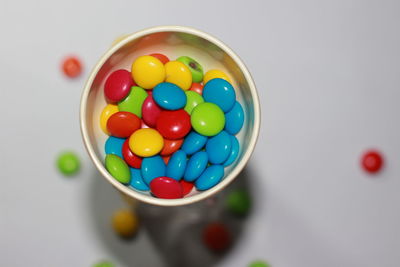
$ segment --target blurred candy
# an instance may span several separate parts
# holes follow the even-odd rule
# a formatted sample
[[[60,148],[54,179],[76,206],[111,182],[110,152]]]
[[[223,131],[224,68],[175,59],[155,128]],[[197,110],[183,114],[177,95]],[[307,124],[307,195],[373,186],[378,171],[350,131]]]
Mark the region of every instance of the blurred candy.
[[[165,81],[171,83],[172,83],[178,86],[183,90],[187,90],[191,87],[192,81],[192,75],[188,67],[184,64],[180,62],[176,61],[171,61],[167,63],[166,62],[165,67],[166,78]]]
[[[149,95],[145,100],[142,106],[142,118],[145,123],[149,126],[151,127],[155,127],[157,119],[160,114],[162,110],[155,102],[152,95]]]
[[[118,102],[124,99],[129,93],[134,83],[130,72],[124,69],[120,69],[111,73],[108,77],[105,83],[104,88],[104,92],[105,96],[109,101],[114,102]]]
[[[226,249],[230,247],[232,240],[231,235],[227,228],[224,224],[217,222],[213,223],[211,223],[206,226],[203,231],[203,241],[206,246],[211,250],[215,252],[222,252],[226,250]]]
[[[101,262],[94,264],[93,267],[115,267],[115,265],[108,261],[101,261]]]
[[[254,261],[249,264],[248,267],[270,267],[270,265],[264,261],[258,260],[256,261]]]
[[[82,71],[82,66],[81,62],[78,58],[74,56],[70,56],[70,57],[65,58],[62,63],[62,69],[65,75],[69,77],[70,78],[74,78],[80,75]]]
[[[143,89],[137,86],[133,86],[135,87],[132,87],[129,94],[120,102],[118,104],[119,111],[125,111],[130,112],[134,114],[140,118],[142,117],[142,107],[143,103],[147,97],[148,96],[147,92]]]
[[[188,113],[182,109],[174,111],[168,111],[166,110],[162,111],[157,120],[156,128],[164,138],[169,139],[175,140],[177,139],[181,139],[189,133],[191,129],[190,117]]]
[[[173,140],[165,139],[164,140],[164,146],[161,152],[160,151],[160,155],[165,156],[170,155],[179,150],[184,140],[184,139]]]
[[[226,203],[228,210],[232,213],[236,215],[241,216],[247,215],[249,211],[251,206],[251,202],[249,194],[244,190],[238,189],[229,193],[227,197]]]
[[[168,57],[166,55],[159,53],[154,53],[149,55],[155,57],[158,59],[164,64],[165,64],[170,61]]]
[[[110,116],[114,114],[119,111],[118,106],[113,104],[107,104],[105,108],[103,110],[100,117],[100,124],[101,128],[105,134],[109,135],[109,133],[107,129],[107,122]]]
[[[187,100],[186,104],[184,108],[184,109],[187,113],[191,114],[192,110],[199,104],[204,102],[204,101],[203,97],[199,94],[193,91],[188,90],[188,91],[185,92]]]
[[[151,191],[155,196],[159,198],[170,199],[182,198],[183,196],[183,189],[180,183],[174,179],[173,179],[169,177],[160,177],[153,179],[150,184]]]
[[[122,158],[124,156],[122,155],[123,145],[126,139],[121,138],[113,137],[115,136],[111,136],[106,140],[105,147],[105,153],[108,154],[113,154],[118,156]]]
[[[77,155],[73,152],[64,152],[59,155],[57,159],[57,163],[56,163],[58,168],[61,173],[67,176],[70,176],[75,174],[79,171],[80,167],[80,160]]]
[[[233,135],[237,134],[241,129],[243,125],[244,121],[244,113],[243,109],[241,105],[238,101],[236,101],[231,110],[225,114],[226,123],[225,124],[225,130],[229,133]]]
[[[225,131],[221,131],[220,133],[213,137],[209,138],[206,144],[206,151],[208,155],[209,162],[213,164],[221,164],[225,161],[226,161],[230,154],[232,145],[230,135]]]
[[[166,166],[161,156],[157,155],[153,156],[144,158],[142,162],[141,171],[142,176],[144,181],[148,184],[155,178],[163,176],[165,176],[166,172]]]
[[[370,173],[376,173],[380,171],[384,163],[383,157],[382,157],[381,153],[376,150],[367,150],[362,157],[361,161],[362,167],[363,165],[364,170]]]
[[[200,151],[196,153],[188,160],[186,169],[184,174],[184,178],[186,181],[191,182],[197,179],[203,172],[206,168],[208,163],[208,157],[207,153],[203,151]]]
[[[132,65],[132,76],[135,82],[141,87],[145,89],[152,89],[158,84],[164,81],[166,77],[166,72],[165,68],[163,64],[160,60],[155,57],[151,56],[141,56],[134,61]]]
[[[133,213],[133,211],[125,209],[124,210],[120,210],[114,213],[112,220],[112,225],[114,230],[120,237],[125,238],[130,238],[135,235],[138,229],[139,222],[138,219],[137,215]]]
[[[107,122],[107,128],[111,135],[116,136],[114,137],[126,138],[130,136],[130,135],[141,127],[141,121],[134,113],[120,111],[110,116],[110,117]]]
[[[220,78],[225,80],[229,82],[230,83],[232,83],[228,75],[223,72],[219,70],[210,70],[204,75],[203,82],[204,85],[209,81],[216,78]]]
[[[219,106],[224,112],[228,112],[232,108],[235,103],[236,99],[236,95],[235,91],[233,87],[230,83],[223,79],[219,78],[215,78],[207,82],[204,87],[202,96],[206,102],[210,102],[215,104]]]
[[[149,186],[144,182],[140,169],[130,168],[130,172],[131,176],[130,186],[131,186],[136,189],[142,191],[147,191],[149,190]]]
[[[157,104],[159,106],[162,108],[169,110],[175,110],[182,109],[186,104],[187,99],[186,95],[183,90],[176,85],[172,83],[170,83],[164,82],[166,83],[161,83],[156,86],[153,90],[153,95],[152,95],[154,100]]]
[[[118,181],[124,184],[129,184],[130,180],[130,173],[129,168],[125,161],[116,155],[112,154],[107,154],[105,160],[105,164],[106,168],[111,175]]]
[[[217,134],[224,128],[225,124],[225,117],[223,112],[216,104],[204,102],[196,106],[193,110],[191,116],[191,123],[196,132],[205,136],[213,136]]]
[[[224,175],[224,170],[223,166],[219,165],[212,165],[208,167],[207,167],[197,180],[195,181],[195,185],[198,190],[202,191],[207,190],[219,183]]]
[[[192,131],[185,137],[182,147],[182,150],[185,151],[186,154],[191,155],[203,148],[206,143],[208,139],[207,137]]]
[[[145,129],[140,129],[133,133],[129,139],[129,146],[132,152],[137,155],[141,157],[149,157],[158,154],[162,149],[164,144],[164,140],[162,136],[155,130],[151,128],[143,128]]]
[[[203,69],[202,67],[197,61],[190,57],[186,56],[181,56],[176,60],[186,65],[189,69],[192,75],[192,78],[193,82],[198,83],[202,81],[203,79]]]
[[[185,152],[181,150],[177,150],[171,157],[168,163],[166,170],[166,176],[174,179],[179,181],[182,178],[186,168],[187,162],[187,156]]]
[[[123,144],[122,147],[122,154],[123,158],[128,165],[134,168],[138,168],[137,169],[141,168],[142,158],[134,154],[131,150],[129,146],[129,139],[126,139]]]

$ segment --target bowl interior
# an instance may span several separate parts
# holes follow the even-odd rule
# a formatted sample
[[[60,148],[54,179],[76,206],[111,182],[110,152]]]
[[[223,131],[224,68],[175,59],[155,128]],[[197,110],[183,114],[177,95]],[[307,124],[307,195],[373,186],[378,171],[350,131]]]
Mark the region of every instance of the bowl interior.
[[[81,123],[84,142],[89,153],[96,166],[106,179],[125,194],[146,202],[159,205],[178,205],[191,203],[209,196],[219,191],[237,176],[247,161],[254,147],[258,132],[259,116],[258,98],[251,78],[241,61],[233,52],[218,40],[202,32],[187,28],[169,29],[160,29],[146,30],[130,35],[115,45],[104,55],[96,66],[88,80],[82,99],[81,112]],[[203,192],[193,191],[183,199],[171,200],[157,199],[148,192],[142,192],[118,183],[106,170],[104,166],[105,153],[104,144],[108,136],[102,132],[99,121],[100,115],[106,104],[103,89],[105,81],[109,74],[115,70],[123,68],[130,71],[131,64],[138,56],[151,54],[152,53],[163,53],[173,60],[180,56],[189,56],[195,59],[202,65],[205,72],[212,69],[222,70],[230,76],[237,95],[237,100],[242,104],[245,114],[245,124],[237,136],[240,143],[240,150],[238,159],[230,166],[225,169],[224,180],[213,188]]]

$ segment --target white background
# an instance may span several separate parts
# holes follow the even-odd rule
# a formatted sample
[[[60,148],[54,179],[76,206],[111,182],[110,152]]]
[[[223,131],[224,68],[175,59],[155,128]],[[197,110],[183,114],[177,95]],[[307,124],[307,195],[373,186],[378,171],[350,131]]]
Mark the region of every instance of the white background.
[[[246,232],[232,252],[220,262],[219,266],[244,266],[255,258],[267,259],[274,267],[376,267],[398,267],[400,260],[400,218],[398,206],[400,199],[400,128],[399,124],[400,104],[400,2],[385,0],[365,1],[347,0],[325,1],[318,0],[234,1],[2,1],[0,5],[0,93],[1,99],[0,163],[1,171],[0,202],[0,258],[2,266],[89,266],[103,257],[124,266],[119,254],[128,253],[137,266],[160,266],[162,261],[152,251],[145,235],[139,235],[139,243],[121,244],[108,229],[108,220],[113,209],[123,205],[118,196],[96,173],[84,150],[80,135],[78,119],[79,99],[86,75],[118,35],[157,25],[181,25],[192,26],[217,36],[239,54],[253,75],[259,92],[262,108],[262,126],[259,141],[249,167],[252,172],[251,182],[256,199],[256,208],[246,224]],[[81,175],[67,180],[59,175],[54,166],[55,157],[62,149],[71,149],[79,153],[83,162]],[[372,147],[380,149],[386,157],[386,169],[374,179],[359,169],[359,158],[363,150]],[[69,53],[79,54],[85,65],[85,73],[78,80],[67,80],[59,71],[60,60]]]

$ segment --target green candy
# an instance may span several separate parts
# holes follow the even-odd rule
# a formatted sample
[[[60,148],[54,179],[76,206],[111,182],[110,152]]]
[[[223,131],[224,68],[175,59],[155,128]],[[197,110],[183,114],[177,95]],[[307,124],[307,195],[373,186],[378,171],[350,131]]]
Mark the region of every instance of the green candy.
[[[242,216],[246,215],[249,211],[251,207],[251,200],[249,195],[246,191],[242,190],[236,190],[231,192],[230,192],[227,198],[226,204],[229,211],[236,215],[241,216]]]
[[[269,267],[271,266],[267,263],[263,261],[258,260],[256,261],[255,261],[249,264],[249,267]]]
[[[217,134],[224,128],[225,124],[225,117],[223,112],[216,104],[205,102],[198,105],[192,110],[191,117],[191,122],[192,126],[196,132],[205,136],[213,136]]]
[[[130,92],[126,98],[120,102],[118,104],[119,111],[125,111],[130,112],[136,115],[140,118],[142,117],[142,105],[146,98],[147,98],[148,94],[143,88],[137,86],[133,86]]]
[[[62,152],[58,157],[57,162],[57,166],[60,172],[65,175],[70,176],[75,174],[79,171],[80,167],[80,161],[78,157],[75,153],[71,152]]]
[[[186,65],[189,69],[191,71],[192,77],[193,82],[198,83],[199,83],[203,80],[203,76],[204,74],[202,66],[195,60],[193,58],[186,56],[181,56],[176,60]]]
[[[94,265],[92,266],[94,267],[114,267],[115,265],[108,261],[103,261],[98,263]]]
[[[124,184],[128,184],[131,180],[130,171],[128,166],[123,159],[122,160],[119,156],[112,154],[107,154],[105,160],[105,164],[106,168],[113,177],[118,181]]]
[[[197,92],[191,91],[185,91],[185,93],[187,97],[187,102],[184,108],[184,109],[187,113],[191,114],[193,109],[199,104],[203,103],[204,101],[203,97],[199,94]]]

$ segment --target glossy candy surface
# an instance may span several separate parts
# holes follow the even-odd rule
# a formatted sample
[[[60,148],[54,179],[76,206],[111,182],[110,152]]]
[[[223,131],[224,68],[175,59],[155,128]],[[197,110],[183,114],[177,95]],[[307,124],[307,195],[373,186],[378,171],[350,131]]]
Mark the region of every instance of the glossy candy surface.
[[[197,189],[203,191],[211,188],[220,182],[224,174],[224,170],[223,166],[219,165],[212,165],[208,167],[207,167],[197,180],[195,181],[195,185]]]
[[[129,112],[122,112],[120,111],[110,116],[110,117],[107,122],[107,128],[111,135],[116,136],[114,137],[126,138],[130,136],[130,135],[141,127],[141,120],[135,115]]]
[[[140,87],[134,85],[131,89],[130,93],[120,102],[118,104],[119,111],[125,111],[130,112],[134,114],[140,118],[142,117],[142,107],[143,103],[147,97],[148,95],[146,91]]]
[[[153,156],[144,158],[142,162],[141,171],[142,176],[144,181],[148,184],[155,178],[163,176],[165,176],[166,172],[166,166],[161,156],[157,155]]]
[[[152,193],[157,197],[159,198],[170,199],[182,198],[183,196],[183,189],[180,183],[174,179],[169,177],[160,177],[153,179],[150,184],[150,188]]]
[[[243,127],[244,121],[244,112],[242,107],[240,103],[236,101],[231,110],[225,114],[225,119],[226,121],[225,126],[225,130],[229,133],[233,135],[237,134],[241,129]]]
[[[187,113],[191,114],[192,110],[199,104],[204,102],[204,101],[203,97],[199,94],[193,91],[188,90],[188,91],[185,92],[187,100],[184,109]]]
[[[154,53],[149,55],[152,56],[158,59],[164,64],[165,64],[170,61],[168,57],[166,55],[159,53]]]
[[[191,182],[197,179],[203,172],[206,168],[208,163],[208,157],[207,153],[203,151],[200,151],[196,153],[188,160],[186,168],[184,175],[184,179],[187,181]]]
[[[184,141],[184,139],[180,139],[174,140],[164,139],[164,146],[161,152],[160,151],[160,155],[165,156],[170,155],[179,150],[182,145]]]
[[[66,58],[65,58],[63,62],[62,63],[62,69],[65,75],[69,77],[69,78],[73,78],[77,77],[81,74],[82,70],[82,66],[81,62],[77,57],[71,56]]]
[[[142,161],[142,157],[140,157],[134,154],[131,150],[129,146],[129,139],[126,139],[123,144],[122,147],[122,154],[123,158],[128,165],[134,168],[140,168],[141,166]]]
[[[195,185],[191,182],[188,182],[182,179],[181,181],[180,179],[180,183],[183,189],[183,196],[185,196],[189,194],[192,190],[194,186]]]
[[[230,83],[225,80],[220,78],[216,78],[209,81],[204,87],[202,96],[206,102],[210,102],[215,104],[219,106],[224,112],[228,112],[232,108],[235,103],[236,99],[236,95],[235,91],[233,87]]]
[[[231,150],[228,157],[224,163],[223,164],[224,167],[231,165],[236,159],[238,157],[240,148],[239,142],[237,138],[235,136],[231,135],[230,134],[231,142]]]
[[[192,83],[192,84],[189,90],[192,91],[196,92],[201,95],[202,95],[203,87],[203,85],[199,83]]]
[[[135,82],[141,87],[145,89],[152,89],[158,84],[164,81],[166,76],[166,72],[163,64],[160,60],[155,57],[149,56],[140,56],[133,62],[131,70],[132,72],[132,76]]]
[[[361,162],[362,166],[364,169],[366,171],[370,173],[376,173],[380,171],[382,167],[384,162],[381,153],[375,150],[367,150],[362,157]]]
[[[209,138],[206,144],[206,151],[208,155],[209,161],[210,163],[215,164],[220,164],[227,160],[231,152],[231,138],[229,134],[225,131],[221,131],[220,133],[213,137]]]
[[[124,99],[129,93],[134,83],[130,72],[124,69],[119,69],[110,74],[107,79],[104,86],[104,92],[105,96],[109,101],[114,102],[118,102]]]
[[[167,83],[161,83],[156,86],[153,90],[153,98],[156,103],[162,108],[169,110],[177,110],[182,108],[186,106],[187,98],[185,92],[175,84],[165,82]]]
[[[121,158],[123,157],[122,152],[123,145],[125,141],[125,139],[121,138],[113,137],[115,136],[111,136],[106,140],[105,145],[105,153],[108,154],[113,154],[118,156]]]
[[[193,58],[186,56],[182,56],[178,58],[177,61],[181,62],[186,65],[189,69],[192,75],[192,81],[196,83],[198,83],[202,81],[203,79],[203,75],[204,75],[202,66],[195,60]]]
[[[225,124],[225,117],[223,112],[216,104],[204,102],[196,106],[193,110],[191,116],[191,123],[195,131],[205,136],[213,136],[217,134],[224,128]]]
[[[186,154],[191,155],[198,151],[204,147],[208,139],[207,137],[197,133],[197,132],[192,131],[186,136],[182,145],[182,150],[185,151]]]
[[[166,170],[166,176],[172,178],[176,180],[180,180],[182,178],[186,168],[187,162],[187,156],[185,152],[181,150],[178,150],[173,154],[169,160]]]
[[[107,154],[105,160],[105,164],[106,168],[111,175],[118,181],[124,184],[128,184],[130,181],[130,173],[129,168],[125,161],[116,155],[112,154]]]
[[[220,78],[225,80],[231,83],[231,81],[228,75],[223,72],[219,70],[210,70],[204,75],[203,82],[204,85],[209,81],[216,78]]]
[[[162,111],[157,120],[156,128],[164,138],[169,139],[181,139],[191,130],[191,126],[190,117],[188,113],[182,109],[174,111],[168,111],[166,110]]]
[[[109,131],[107,129],[107,122],[110,116],[118,112],[119,110],[117,105],[111,104],[107,104],[105,108],[103,109],[101,114],[100,117],[100,125],[102,130],[105,134],[109,135]]]
[[[172,83],[178,86],[183,90],[188,90],[190,87],[192,83],[192,75],[188,67],[184,64],[180,62],[176,61],[171,61],[165,64],[165,70],[166,76],[165,81],[171,83]]]
[[[138,130],[133,133],[129,139],[129,146],[132,152],[137,155],[141,157],[149,157],[158,154],[162,149],[164,144],[164,140],[162,136],[155,129],[149,128],[144,128]]]
[[[156,103],[154,100],[152,95],[148,95],[143,103],[142,108],[142,118],[143,120],[147,125],[151,127],[155,127],[157,119],[160,114],[162,110]]]
[[[129,184],[129,185],[138,190],[143,191],[147,191],[149,190],[149,186],[144,182],[140,169],[130,168],[131,180]]]

